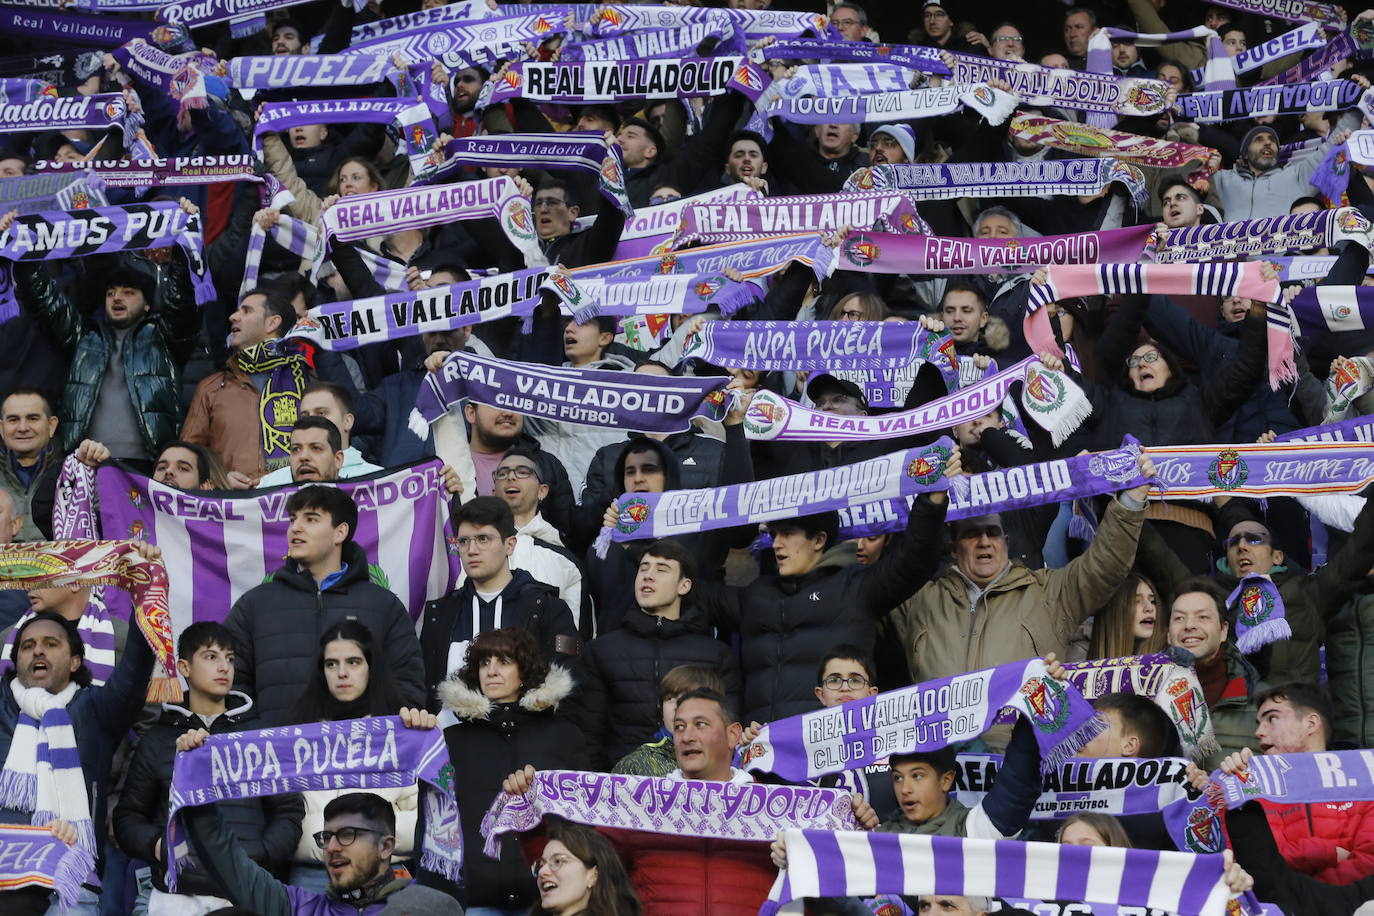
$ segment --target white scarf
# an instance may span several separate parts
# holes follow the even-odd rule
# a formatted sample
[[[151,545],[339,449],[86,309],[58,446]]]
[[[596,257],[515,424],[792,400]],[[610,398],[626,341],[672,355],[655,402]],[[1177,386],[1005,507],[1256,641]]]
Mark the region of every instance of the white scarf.
[[[66,707],[81,688],[73,681],[54,695],[42,687],[23,687],[16,676],[10,682],[10,689],[20,709],[20,713],[0,778],[0,806],[33,812],[31,823],[44,826],[56,818],[70,823],[78,830],[78,843],[93,852],[96,848],[89,801],[73,728]]]

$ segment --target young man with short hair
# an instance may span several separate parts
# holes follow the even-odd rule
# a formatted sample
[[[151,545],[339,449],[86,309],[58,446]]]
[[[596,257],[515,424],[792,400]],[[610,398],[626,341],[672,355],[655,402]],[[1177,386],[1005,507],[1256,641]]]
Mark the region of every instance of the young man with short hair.
[[[1234,610],[1226,607],[1226,593],[1209,577],[1196,577],[1185,580],[1176,587],[1169,616],[1168,645],[1185,649],[1195,657],[1194,667],[1211,714],[1214,733],[1221,748],[1216,760],[1207,761],[1211,767],[1225,754],[1245,748],[1258,749],[1254,731],[1256,708],[1249,694],[1259,680],[1258,672],[1229,639]]]
[[[145,908],[154,899],[153,907],[229,905],[199,862],[180,865],[177,895],[169,894],[165,881],[166,862],[163,847],[177,738],[189,730],[206,729],[211,735],[260,727],[252,714],[253,702],[247,695],[231,689],[234,673],[234,636],[221,624],[201,620],[187,627],[177,641],[177,669],[188,685],[184,704],[163,703],[160,718],[142,737],[135,748],[113,818],[115,836],[125,853],[152,866],[146,885],[141,877],[139,901]],[[223,802],[217,806],[237,844],[259,865],[272,870],[287,862],[299,841],[304,805],[299,793]],[[177,897],[197,897],[179,901]]]
[[[1104,695],[1093,701],[1094,708],[1107,727],[1081,749],[1077,756],[1087,758],[1120,757],[1154,758],[1177,755],[1179,751],[1179,739],[1175,728],[1165,712],[1147,697],[1127,692],[1117,692]]]
[[[269,580],[241,595],[224,622],[235,639],[236,686],[255,698],[264,725],[279,725],[313,675],[313,668],[301,660],[316,657],[320,635],[346,617],[355,618],[370,629],[379,650],[384,654],[407,706],[424,706],[425,689],[419,641],[405,607],[394,593],[371,582],[369,559],[353,538],[358,522],[357,507],[349,495],[333,486],[309,485],[293,493],[285,504],[289,517],[287,561]]]
[[[383,469],[379,466],[368,462],[351,442],[351,435],[355,421],[352,395],[341,385],[326,381],[316,381],[305,388],[300,399],[299,419],[310,417],[322,418],[333,424],[340,434],[340,448],[334,450],[343,453],[336,477],[322,479],[345,479],[365,476]],[[289,483],[295,479],[292,467],[271,471],[258,482],[259,488]]]
[[[493,473],[494,494],[510,507],[516,527],[516,546],[510,557],[511,567],[528,571],[536,580],[555,587],[563,600],[578,618],[580,631],[584,622],[590,628],[592,612],[589,600],[584,604],[583,573],[573,554],[564,547],[562,536],[539,512],[551,489],[542,479],[539,453],[518,444],[508,451]]]
[[[344,458],[340,430],[328,419],[318,416],[301,416],[292,427],[289,444],[290,464],[287,469],[291,481],[297,483],[315,483],[332,482],[339,479]]]
[[[184,490],[196,490],[227,489],[228,484],[223,468],[216,456],[204,446],[182,440],[172,440],[163,444],[154,464],[152,479],[165,485]]]

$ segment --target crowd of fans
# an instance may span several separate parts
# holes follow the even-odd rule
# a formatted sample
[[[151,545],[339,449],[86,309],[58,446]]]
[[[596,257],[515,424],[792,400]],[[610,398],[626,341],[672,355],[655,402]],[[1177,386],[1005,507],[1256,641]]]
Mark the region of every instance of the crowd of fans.
[[[949,522],[943,492],[916,497],[904,529],[843,541],[835,511],[662,539],[593,546],[626,494],[718,487],[848,465],[910,445],[906,440],[769,443],[745,435],[750,398],[765,390],[843,418],[882,413],[862,386],[838,374],[679,363],[684,342],[714,316],[569,318],[548,295],[528,323],[511,317],[305,357],[280,342],[322,303],[443,286],[527,265],[491,218],[397,231],[333,247],[322,269],[268,236],[255,285],[240,293],[255,226],[269,234],[283,215],[314,225],[342,199],[411,183],[405,140],[389,125],[328,123],[262,136],[263,182],[215,182],[181,188],[180,209],[200,218],[216,299],[198,309],[187,255],[173,247],[12,264],[15,311],[0,325],[0,544],[50,541],[61,527],[63,466],[118,463],[173,489],[237,494],[284,485],[290,525],[285,563],[227,607],[201,607],[175,640],[184,701],[143,705],[155,659],[139,628],[107,608],[101,586],[0,591],[7,689],[0,691],[0,745],[9,771],[36,753],[21,727],[54,703],[68,709],[99,855],[75,913],[743,914],[757,912],[788,856],[785,844],[591,828],[556,818],[486,855],[481,822],[496,798],[528,791],[540,770],[581,770],[720,782],[750,782],[740,752],[768,723],[930,680],[1039,657],[1062,679],[1059,663],[1166,653],[1195,672],[1220,749],[1192,775],[1243,769],[1249,756],[1374,747],[1374,516],[1368,508],[1337,522],[1293,498],[1163,501],[1146,484],[1101,497]],[[1352,358],[1374,357],[1374,331],[1343,331],[1299,342],[1296,376],[1271,389],[1266,367],[1265,303],[1232,297],[1137,295],[1072,298],[1048,307],[1092,414],[1062,444],[1002,407],[945,431],[957,444],[948,477],[1113,448],[1134,435],[1151,476],[1150,447],[1263,441],[1330,421],[1329,380]],[[1076,155],[1021,139],[971,109],[902,123],[747,126],[754,109],[744,94],[575,105],[478,101],[505,63],[427,71],[445,102],[434,147],[472,135],[584,131],[617,145],[636,212],[734,185],[763,196],[840,195],[855,170],[884,163],[1043,162]],[[1349,206],[1374,214],[1374,176],[1351,164],[1334,199],[1310,183],[1331,149],[1368,122],[1359,108],[1198,124],[1169,109],[1115,122],[1115,130],[1209,147],[1213,155],[1184,169],[1147,169],[1148,200],[1112,184],[1096,195],[923,199],[916,208],[934,235],[1017,239],[1159,223],[1160,231]],[[225,802],[190,819],[192,856],[169,888],[166,834],[174,761],[217,733],[395,715],[413,729],[443,728],[465,843],[462,881],[448,881],[419,867],[420,788],[318,790]],[[1025,721],[970,743],[823,776],[814,784],[849,791],[860,827],[898,833],[1173,849],[1157,817],[1084,814],[1050,825],[1029,820],[1040,786],[1040,754]],[[1098,28],[1157,34],[1205,25],[1233,56],[1296,26],[1246,8],[1176,0],[1107,0],[1074,7],[930,1],[902,5],[903,32],[877,35],[862,5],[830,4],[826,39],[907,44],[1083,72]],[[471,400],[462,406],[455,450],[410,421],[424,381],[455,351],[576,370],[618,370],[631,390],[643,376],[730,375],[724,416],[669,435],[572,425]],[[1032,355],[1022,329],[1034,268],[967,275],[816,274],[795,262],[731,319],[911,322],[944,333],[973,377]],[[1227,818],[1237,863],[1227,880],[1294,915],[1354,912],[1374,896],[1374,800],[1242,807]],[[60,95],[127,92],[141,100],[143,140],[161,157],[248,154],[260,102],[394,95],[392,84],[278,88],[247,95],[206,73],[206,104],[179,111],[106,51],[5,34],[4,76],[52,79]],[[359,506],[333,483],[436,458],[462,577],[447,595],[409,609],[358,541]],[[613,260],[627,223],[583,173],[488,166],[447,172],[446,180],[516,177],[546,261],[574,269]],[[270,3],[257,31],[222,22],[191,31],[203,55],[338,54],[355,27],[414,11],[401,3]],[[1094,701],[1105,730],[1080,752],[1086,757],[1180,757],[1180,737],[1151,697],[1112,692]],[[1159,79],[1174,98],[1197,90],[1207,37],[1154,42],[1112,37],[1110,76]],[[0,189],[52,160],[111,159],[122,136],[68,131],[0,136]],[[1247,655],[1236,646],[1234,590],[1247,575],[1272,578],[1292,635]],[[263,448],[265,389],[289,360],[299,371],[283,458]],[[953,796],[960,751],[1005,753],[994,788],[975,806]],[[1003,907],[995,898],[933,895],[886,903],[920,913],[977,916]],[[508,59],[555,60],[593,8],[573,6],[553,38],[510,51]],[[1341,257],[1323,282],[1360,285],[1369,251],[1347,243],[1290,255]],[[42,884],[0,891],[5,914],[66,912]],[[857,898],[816,898],[810,913],[898,912]],[[1322,73],[1367,85],[1374,66],[1354,53]],[[1083,123],[1085,113],[1018,98],[1018,113]],[[1281,57],[1239,78],[1250,85],[1299,65],[1302,53]],[[768,60],[768,41],[749,40],[765,69],[780,80],[803,60]],[[159,189],[108,189],[112,205],[156,199]],[[392,261],[404,287],[388,287],[363,257]],[[536,7],[471,0],[493,17]],[[920,374],[906,407],[934,398]],[[33,809],[0,811],[4,823],[32,823]],[[769,9],[769,0],[729,0],[731,9]],[[1349,415],[1374,412],[1362,396]]]

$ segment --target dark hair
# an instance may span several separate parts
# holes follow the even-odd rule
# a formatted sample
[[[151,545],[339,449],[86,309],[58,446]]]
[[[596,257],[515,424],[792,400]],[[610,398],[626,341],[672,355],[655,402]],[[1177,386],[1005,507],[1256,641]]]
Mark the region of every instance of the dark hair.
[[[477,496],[462,505],[453,517],[453,526],[455,531],[464,523],[480,528],[489,526],[495,528],[503,538],[514,537],[517,532],[512,510],[504,500],[494,496]]]
[[[337,817],[353,814],[359,815],[383,831],[385,835],[394,837],[396,830],[395,812],[392,804],[375,793],[367,792],[353,792],[336,797],[327,803],[323,812],[323,820],[327,822]]]
[[[352,541],[357,528],[358,517],[357,506],[351,496],[336,487],[314,484],[299,489],[287,499],[286,510],[288,516],[307,509],[319,509],[329,514],[332,525],[346,524],[349,528],[344,544]]]
[[[1095,27],[1097,24],[1097,16],[1095,11],[1086,7],[1074,6],[1065,11],[1065,20],[1075,14],[1085,14],[1089,20],[1090,27]]]
[[[535,197],[540,191],[555,190],[562,190],[565,203],[568,207],[579,206],[579,200],[571,185],[567,182],[557,178],[548,177],[540,181],[535,189]]]
[[[831,510],[826,512],[804,515],[789,519],[782,519],[767,523],[769,531],[780,530],[801,529],[807,538],[812,538],[819,534],[825,534],[826,540],[823,549],[828,549],[838,543],[839,517],[836,511]]]
[[[281,322],[277,332],[280,337],[293,327],[297,319],[297,315],[290,298],[278,288],[269,285],[256,287],[241,296],[239,300],[240,304],[250,296],[260,295],[265,299],[264,310],[268,316],[277,316]]]
[[[830,662],[838,659],[856,661],[862,669],[871,682],[876,676],[875,667],[872,657],[872,653],[854,644],[842,643],[833,647],[823,655],[817,669],[816,680],[818,687],[824,678],[826,668]]]
[[[140,292],[147,306],[151,309],[154,304],[156,286],[152,277],[145,271],[132,264],[120,261],[114,269],[105,275],[102,285],[103,291],[107,293],[111,289],[117,287],[127,287],[136,289]]]
[[[1178,751],[1177,732],[1167,714],[1151,700],[1143,696],[1128,692],[1117,692],[1103,695],[1092,702],[1098,712],[1114,711],[1119,715],[1125,732],[1138,738],[1140,742],[1139,758],[1153,758],[1167,756]]]
[[[642,558],[651,556],[662,559],[676,561],[680,568],[680,577],[695,582],[697,575],[697,566],[695,558],[691,552],[680,542],[670,538],[663,538],[653,542],[643,551]]]
[[[609,841],[595,829],[552,815],[544,820],[545,841],[559,841],[587,868],[597,869],[597,880],[591,889],[586,912],[600,916],[641,916],[641,905],[621,860]],[[542,916],[548,912],[537,901],[530,910],[531,916]]]
[[[33,396],[38,398],[42,401],[46,417],[53,417],[58,416],[53,407],[54,400],[48,393],[39,388],[32,386],[17,386],[9,391],[0,402],[16,396]]]
[[[344,415],[354,413],[354,403],[353,396],[345,386],[330,381],[318,380],[306,386],[302,391],[302,399],[312,393],[323,392],[327,393],[335,399]]]
[[[1163,60],[1156,69],[1156,77],[1158,77],[1158,71],[1166,66],[1171,66],[1178,70],[1181,76],[1184,91],[1190,92],[1194,90],[1195,86],[1191,71],[1186,67],[1174,61]]]
[[[1167,394],[1183,386],[1187,380],[1180,361],[1174,352],[1153,338],[1133,342],[1127,354],[1127,360],[1138,349],[1145,346],[1150,346],[1155,348],[1169,370],[1170,375],[1162,390]],[[1129,374],[1129,367],[1124,359],[1120,369],[1120,384],[1127,390],[1134,390]]]
[[[591,323],[596,323],[600,333],[614,334],[617,332],[619,319],[613,316],[600,315],[581,321],[576,317],[569,314],[564,320],[563,324],[564,330],[570,325],[580,326]]]
[[[1315,713],[1321,718],[1323,737],[1326,742],[1330,741],[1332,732],[1333,706],[1327,690],[1319,685],[1296,681],[1291,681],[1270,687],[1256,693],[1252,700],[1256,711],[1267,701],[1286,701],[1294,708],[1295,712],[1305,713]]]
[[[291,710],[288,725],[370,716],[394,715],[405,703],[393,676],[384,651],[379,651],[373,632],[357,619],[349,617],[328,628],[320,638],[312,676],[304,691]],[[329,692],[324,670],[324,651],[335,640],[348,640],[359,646],[368,665],[368,683],[363,695],[351,703],[342,703]]]
[[[698,687],[683,692],[678,698],[678,709],[686,701],[696,699],[717,703],[720,711],[726,727],[739,722],[739,716],[728,699],[720,692],[707,687]]]
[[[864,313],[863,320],[874,321],[882,321],[893,314],[881,296],[869,291],[848,292],[836,299],[827,317],[831,320],[842,320],[842,306],[851,299],[857,300]]]
[[[1289,206],[1290,211],[1295,207],[1300,205],[1309,204],[1316,206],[1319,210],[1323,210],[1327,209],[1327,205],[1320,199],[1316,197],[1308,195],[1297,198]]]
[[[1133,848],[1133,844],[1118,818],[1111,815],[1094,812],[1080,812],[1064,820],[1056,834],[1056,841],[1061,843],[1065,831],[1074,823],[1082,823],[1094,831],[1105,841],[1107,846],[1121,848]]]
[[[550,664],[544,656],[534,635],[523,627],[505,627],[478,634],[468,645],[463,665],[457,673],[456,678],[473,690],[480,692],[480,667],[487,659],[494,657],[511,659],[519,668],[521,683],[521,695],[542,685],[550,670]]]
[[[657,152],[653,160],[661,161],[667,158],[668,149],[662,133],[648,121],[638,117],[633,117],[624,121],[621,125],[621,129],[632,126],[640,128],[648,134],[650,140],[656,145]]]
[[[288,300],[293,300],[297,294],[301,295],[307,310],[317,304],[319,297],[318,289],[305,275],[298,273],[283,273],[269,281],[267,285],[282,292]]]
[[[1233,615],[1227,605],[1227,594],[1212,578],[1205,576],[1194,576],[1184,580],[1176,585],[1169,604],[1170,608],[1182,595],[1192,593],[1201,593],[1210,597],[1214,602],[1220,618],[1224,623],[1231,624]]]
[[[1088,652],[1088,659],[1114,658],[1162,651],[1167,643],[1167,628],[1164,624],[1165,610],[1160,603],[1160,592],[1148,578],[1138,573],[1133,572],[1128,574],[1104,607],[1095,615]],[[1157,605],[1154,628],[1150,637],[1137,649],[1134,633],[1136,591],[1142,583],[1155,594]]]
[[[217,454],[200,444],[178,439],[174,439],[163,443],[158,450],[157,455],[158,460],[167,449],[177,448],[187,450],[196,457],[197,484],[202,485],[209,482],[214,489],[229,489],[227,475]]]
[[[385,186],[380,172],[375,164],[370,158],[362,156],[349,156],[337,165],[333,172],[327,187],[327,194],[335,194],[339,193],[340,176],[343,168],[350,164],[358,164],[363,168],[369,179],[378,190],[382,190]]]
[[[326,431],[329,444],[333,453],[341,452],[343,449],[341,432],[334,422],[325,417],[313,415],[299,416],[291,431],[316,429]]]
[[[749,130],[736,130],[730,137],[726,147],[727,151],[732,148],[734,144],[742,140],[748,140],[755,143],[758,147],[765,162],[767,159],[768,142],[762,135],[757,132]]]
[[[1158,198],[1161,203],[1167,193],[1175,187],[1183,187],[1194,198],[1195,202],[1200,204],[1204,203],[1202,196],[1182,175],[1175,175],[1162,182],[1158,191]]]
[[[36,623],[46,621],[58,624],[66,634],[71,656],[83,658],[81,665],[71,676],[71,680],[81,687],[91,686],[92,673],[85,663],[85,644],[77,629],[77,622],[69,620],[54,611],[43,611],[35,614],[16,629],[12,646],[10,658],[15,667],[15,675],[17,675],[19,649],[25,629]]]
[[[969,281],[961,279],[953,279],[948,281],[941,297],[941,308],[943,308],[944,299],[952,292],[968,292],[973,293],[983,310],[987,312],[987,301],[986,294],[978,287]]]
[[[195,621],[182,632],[177,642],[177,659],[188,659],[203,648],[214,647],[236,651],[236,644],[232,633],[223,624],[212,621]]]
[[[718,670],[702,666],[688,665],[678,665],[669,670],[660,680],[658,688],[658,698],[660,705],[670,697],[681,696],[698,689],[705,688],[723,696],[726,688]]]
[[[507,450],[497,467],[507,459],[513,457],[525,458],[536,468],[536,478],[540,483],[544,483],[544,471],[538,452],[533,448],[522,445],[516,445]]]
[[[924,763],[929,765],[939,777],[946,773],[957,772],[957,751],[952,747],[946,747],[931,751],[897,754],[889,755],[889,764],[893,772],[898,765],[907,764]]]

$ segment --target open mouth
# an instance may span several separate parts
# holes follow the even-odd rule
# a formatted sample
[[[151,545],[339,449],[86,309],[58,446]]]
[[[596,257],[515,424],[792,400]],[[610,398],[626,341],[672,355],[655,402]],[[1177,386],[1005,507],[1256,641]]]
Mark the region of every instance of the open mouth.
[[[539,884],[539,888],[541,895],[547,894],[557,889],[559,885],[557,881],[551,878],[542,880]]]
[[[1155,622],[1154,617],[1145,617],[1140,620],[1140,626],[1144,628],[1153,629]]]

